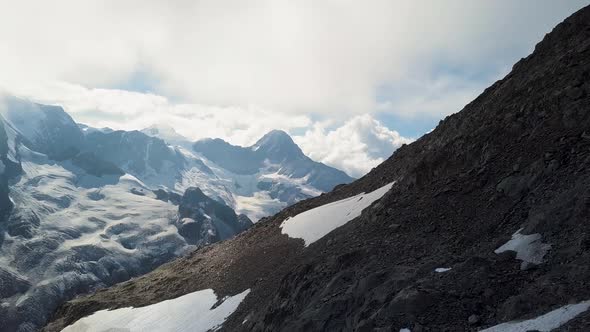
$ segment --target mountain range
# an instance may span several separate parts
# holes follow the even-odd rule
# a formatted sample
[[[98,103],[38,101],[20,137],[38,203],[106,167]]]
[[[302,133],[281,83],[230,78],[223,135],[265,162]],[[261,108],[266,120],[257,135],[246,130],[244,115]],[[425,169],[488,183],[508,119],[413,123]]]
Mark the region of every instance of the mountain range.
[[[390,158],[358,180],[320,196],[300,201],[257,223],[235,237],[195,251],[138,278],[71,300],[59,308],[45,331],[130,328],[203,331],[413,331],[586,331],[590,329],[590,222],[590,7],[584,8],[562,22],[536,46],[533,53],[517,62],[509,73],[458,112],[445,118],[436,128],[413,143],[399,148]],[[278,134],[274,133],[250,148],[237,148],[220,141],[196,142],[196,151],[221,165],[229,165],[231,156],[241,156],[248,162],[232,166],[232,173],[249,177],[261,163],[257,151],[269,152],[274,160],[287,160],[276,150],[286,142],[266,143]]]
[[[142,131],[127,131],[95,128],[77,123],[61,107],[44,105],[11,96],[4,96],[0,101],[0,324],[0,331],[36,330],[45,324],[53,311],[67,299],[144,274],[165,263],[194,249],[227,239],[252,226],[254,222],[298,201],[318,195],[352,179],[343,172],[307,158],[285,132],[274,131],[265,135],[252,147],[232,146],[218,139],[191,142],[170,130],[148,128]],[[234,162],[229,163],[217,155],[226,156]],[[247,165],[247,173],[235,165]]]

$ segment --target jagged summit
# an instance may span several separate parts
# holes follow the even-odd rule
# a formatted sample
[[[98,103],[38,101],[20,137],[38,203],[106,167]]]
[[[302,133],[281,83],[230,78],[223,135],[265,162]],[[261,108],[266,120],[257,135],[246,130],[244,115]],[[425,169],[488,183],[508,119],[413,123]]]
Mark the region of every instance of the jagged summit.
[[[259,139],[252,147],[253,149],[257,149],[261,147],[270,146],[283,146],[296,145],[289,134],[284,131],[280,130],[271,130]]]
[[[293,140],[285,131],[279,130],[272,130],[259,139],[251,148],[254,151],[263,155],[273,161],[280,161],[284,159],[293,159],[306,157]]]
[[[306,181],[322,191],[329,191],[337,185],[350,182],[354,179],[343,172],[334,168],[312,160],[305,155],[286,132],[279,130],[273,130],[266,134],[253,145],[249,147],[236,146],[228,143],[221,139],[206,139],[198,141],[193,144],[193,149],[217,164],[237,174],[254,174],[259,172],[263,169],[296,179],[308,178]]]

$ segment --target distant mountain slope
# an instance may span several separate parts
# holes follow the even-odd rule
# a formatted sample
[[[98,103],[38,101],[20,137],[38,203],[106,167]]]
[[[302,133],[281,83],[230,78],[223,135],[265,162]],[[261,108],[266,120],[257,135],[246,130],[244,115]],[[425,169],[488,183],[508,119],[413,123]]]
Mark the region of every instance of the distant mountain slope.
[[[82,131],[61,108],[44,106],[13,97],[6,97],[7,102],[0,104],[0,300],[0,331],[33,331],[45,324],[53,310],[64,301],[82,293],[117,283],[147,272],[192,248],[228,238],[253,225],[246,216],[237,216],[231,208],[206,196],[195,187],[185,192],[188,200],[174,199],[172,193],[164,195],[129,173],[141,175],[148,180],[153,180],[152,173],[169,171],[172,166],[182,167],[194,161],[186,161],[183,155],[160,140],[137,132]],[[200,230],[188,227],[185,216],[204,223]],[[202,172],[212,174],[201,161]],[[190,199],[194,191],[200,192],[198,199]]]
[[[275,168],[263,167],[253,174],[243,175],[232,173],[195,152],[185,149],[191,146],[190,142],[177,141],[177,145],[139,131],[125,131],[94,128],[78,124],[60,107],[43,105],[6,95],[0,101],[0,331],[34,330],[46,323],[57,306],[74,296],[114,284],[145,273],[194,248],[230,238],[252,226],[252,219],[257,220],[297,201],[320,194],[320,190],[302,178],[294,178],[289,174],[280,174]],[[293,151],[278,147],[271,152],[287,156]]]
[[[176,223],[180,234],[186,239],[188,243],[200,245],[210,244],[227,239],[247,229],[252,226],[252,222],[246,215],[237,215],[231,208],[208,197],[198,188],[188,188],[180,200],[178,217]]]
[[[226,331],[468,331],[488,328],[492,331],[525,331],[530,330],[585,331],[590,329],[590,289],[586,286],[590,276],[590,86],[590,7],[586,7],[561,23],[537,45],[533,54],[518,62],[506,77],[495,83],[461,111],[444,119],[433,132],[398,150],[387,160],[361,179],[319,197],[300,202],[257,224],[236,238],[199,250],[139,278],[70,302],[60,308],[46,331],[56,331],[97,310],[130,306],[139,307],[210,288],[220,297],[249,293],[221,328]],[[334,204],[350,209],[353,203],[392,182],[392,188],[355,218],[305,247],[302,239],[289,237],[282,226],[290,220],[306,220],[303,213],[315,208],[326,209]]]
[[[149,127],[142,129],[141,132],[149,136],[153,137],[157,137],[165,141],[170,144],[190,147],[190,143],[189,139],[177,133],[173,127],[167,125],[160,124],[156,125],[153,125]]]
[[[300,148],[296,145],[288,134],[283,131],[275,130],[266,134],[251,147],[234,146],[220,139],[206,139],[197,142],[193,145],[193,149],[218,165],[236,174],[248,175],[257,173],[262,169],[267,169],[273,171],[278,175],[296,179],[303,179],[308,184],[322,191],[332,190],[336,185],[350,182],[354,180],[343,172],[336,169],[314,161],[304,155]]]
[[[13,207],[13,204],[9,196],[9,181],[21,174],[22,169],[20,165],[13,155],[14,151],[11,151],[8,134],[4,126],[5,125],[0,125],[0,220],[4,219]],[[2,242],[3,234],[0,234],[0,243]]]
[[[4,96],[0,98],[1,107],[0,112],[4,119],[12,128],[18,132],[23,144],[32,150],[46,154],[52,158],[58,160],[70,157],[78,152],[83,140],[83,136],[81,131],[69,115],[60,107],[37,104],[29,101],[9,96]]]
[[[283,208],[304,199],[309,198],[330,190],[337,185],[351,182],[353,179],[341,171],[314,161],[304,155],[288,134],[282,131],[272,131],[263,136],[256,144],[250,147],[234,146],[220,139],[205,139],[192,143],[184,140],[171,128],[159,125],[142,130],[154,140],[160,139],[167,143],[170,151],[182,157],[183,161],[174,161],[165,164],[171,166],[165,171],[152,171],[149,176],[133,173],[145,182],[154,185],[158,184],[179,192],[193,186],[199,187],[207,195],[224,202],[238,212],[249,216],[253,221],[271,215]],[[147,151],[147,143],[135,142],[129,147],[138,151]],[[126,140],[113,140],[121,143],[128,144]],[[171,157],[162,157],[158,154],[162,159],[171,160]],[[102,133],[94,131],[94,136]],[[108,149],[121,149],[115,146]],[[140,165],[142,159],[138,158]]]

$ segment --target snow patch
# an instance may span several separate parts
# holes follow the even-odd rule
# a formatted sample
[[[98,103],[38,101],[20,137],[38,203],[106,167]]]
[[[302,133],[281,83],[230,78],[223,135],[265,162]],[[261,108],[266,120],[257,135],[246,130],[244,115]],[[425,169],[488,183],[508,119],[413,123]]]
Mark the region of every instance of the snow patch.
[[[0,175],[2,175],[3,174],[5,170],[5,166],[3,162],[0,159]]]
[[[558,328],[590,308],[590,301],[586,301],[576,304],[566,305],[536,318],[522,321],[509,322],[500,324],[481,331],[479,332],[515,332],[536,331],[547,332]]]
[[[437,273],[442,273],[447,272],[453,269],[451,268],[436,268],[434,271]]]
[[[180,224],[183,225],[185,225],[191,223],[196,223],[196,221],[194,219],[190,218],[183,218],[180,220]]]
[[[213,308],[217,301],[217,297],[212,289],[207,289],[188,294],[177,298],[138,308],[131,307],[112,310],[102,310],[84,318],[65,328],[62,332],[68,332],[135,331],[206,331],[219,329],[224,322],[237,308],[250,291],[249,289],[239,294],[226,298],[222,304]]]
[[[497,255],[498,254],[508,251],[514,251],[517,253],[516,258],[522,261],[521,269],[525,269],[529,263],[537,265],[543,263],[543,258],[552,245],[543,243],[541,242],[542,237],[539,233],[527,235],[521,234],[522,228],[521,228],[512,235],[512,239],[494,251]]]
[[[292,238],[300,238],[304,240],[306,246],[320,239],[335,229],[360,216],[363,210],[382,197],[390,190],[394,183],[392,182],[370,193],[364,193],[348,198],[334,202],[306,211],[291,218],[284,220],[281,225],[282,233],[287,235]]]

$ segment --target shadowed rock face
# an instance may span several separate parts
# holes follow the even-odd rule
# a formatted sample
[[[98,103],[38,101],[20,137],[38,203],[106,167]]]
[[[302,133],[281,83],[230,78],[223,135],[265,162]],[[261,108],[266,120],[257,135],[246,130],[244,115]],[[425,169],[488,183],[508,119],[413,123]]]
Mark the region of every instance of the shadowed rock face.
[[[432,132],[395,152],[393,156],[360,179],[322,196],[300,202],[257,224],[237,237],[197,251],[135,280],[69,302],[58,310],[54,321],[45,330],[56,331],[82,317],[99,309],[146,305],[202,289],[213,288],[220,296],[237,294],[248,288],[251,292],[222,328],[227,331],[373,331],[398,331],[403,328],[419,331],[459,331],[478,330],[507,321],[532,318],[568,304],[590,299],[587,283],[590,278],[590,90],[590,7],[586,7],[560,24],[537,45],[533,54],[515,64],[511,73],[491,86],[460,112],[448,117]],[[360,216],[307,247],[298,239],[292,239],[281,233],[280,225],[287,218],[316,207],[378,188],[396,180],[390,192],[363,212]],[[516,234],[531,235],[546,252],[532,264],[525,266],[514,251],[495,253]],[[561,331],[584,331],[590,329],[590,312],[584,312],[562,327]]]
[[[116,175],[121,176],[126,173],[114,164],[110,162],[104,160],[98,157],[95,153],[91,152],[83,152],[78,154],[72,158],[72,163],[76,166],[81,168],[89,174],[99,177],[101,177],[104,175]]]
[[[8,136],[5,127],[5,122],[1,115],[0,117],[0,245],[2,244],[4,237],[4,230],[6,226],[6,220],[13,207],[13,203],[10,199],[9,194],[10,190],[9,185],[9,181],[17,177],[21,173],[22,169],[20,164],[9,157],[9,151]]]
[[[105,133],[99,131],[88,134],[86,137],[85,149],[116,165],[125,165],[129,172],[136,174],[145,174],[150,168],[158,172],[162,171],[166,161],[177,167],[182,167],[185,161],[182,156],[167,146],[162,140],[150,137],[140,132],[136,131],[129,132],[123,131],[116,131],[109,133]]]
[[[21,134],[23,144],[32,150],[46,154],[52,158],[58,160],[66,159],[76,154],[80,149],[83,142],[83,135],[78,126],[66,112],[61,107],[37,104],[29,101],[13,97],[3,96],[0,101],[0,113],[11,125],[15,129]]]
[[[231,208],[206,196],[200,189],[192,187],[186,190],[180,202],[178,217],[176,224],[180,235],[184,237],[188,243],[201,246],[219,241],[224,240],[252,226],[252,222],[247,216],[243,215],[238,216]]]

